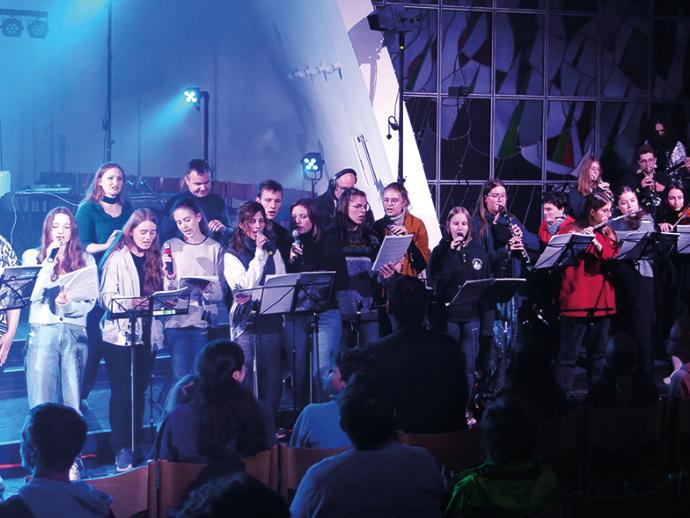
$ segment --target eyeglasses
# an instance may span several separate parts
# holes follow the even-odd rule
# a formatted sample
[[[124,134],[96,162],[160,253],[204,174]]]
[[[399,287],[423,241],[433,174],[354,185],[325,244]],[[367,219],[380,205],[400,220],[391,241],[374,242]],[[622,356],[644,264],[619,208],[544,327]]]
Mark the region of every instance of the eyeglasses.
[[[369,204],[353,204],[349,206],[354,210],[358,211],[362,210],[367,211],[369,210]]]
[[[507,194],[505,193],[497,194],[499,193],[496,193],[492,194],[488,194],[487,197],[497,200],[502,199],[507,199]]]

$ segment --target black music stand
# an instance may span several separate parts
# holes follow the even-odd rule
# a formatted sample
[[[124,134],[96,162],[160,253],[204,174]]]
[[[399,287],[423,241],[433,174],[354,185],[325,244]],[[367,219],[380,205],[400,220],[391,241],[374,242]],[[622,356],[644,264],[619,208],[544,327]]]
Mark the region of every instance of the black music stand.
[[[323,272],[302,272],[296,282],[290,313],[298,315],[303,314],[308,314],[312,316],[312,320],[307,337],[307,349],[309,384],[309,403],[314,402],[314,353],[316,357],[315,362],[318,374],[320,368],[319,347],[318,338],[320,314],[326,310],[333,291],[336,271],[325,271]],[[293,409],[296,413],[297,407],[296,367],[295,363],[296,351],[295,346],[293,342]]]
[[[0,312],[7,311],[14,309],[21,309],[29,306],[31,302],[31,297],[36,280],[42,266],[15,266],[13,267],[6,267],[0,277]]]
[[[679,234],[675,233],[647,232],[630,232],[624,233],[620,232],[623,237],[619,241],[617,247],[617,254],[613,259],[618,261],[629,260],[641,261],[642,260],[652,260],[665,257],[671,254],[673,250],[677,248]]]
[[[189,309],[190,297],[190,292],[188,288],[167,292],[163,291],[154,293],[149,296],[127,297],[112,297],[107,316],[111,319],[127,319],[129,323],[129,336],[131,356],[130,374],[131,434],[131,450],[135,453],[136,440],[135,431],[135,360],[136,334],[136,324],[138,319],[142,318],[142,333],[143,331],[143,319],[150,320],[154,317],[166,317],[187,314]],[[152,396],[150,398],[151,408],[153,405]]]
[[[539,257],[535,265],[535,269],[552,270],[578,264],[584,255],[586,250],[595,238],[590,235],[574,233],[568,234],[560,234],[553,236]]]
[[[678,239],[677,250],[678,254],[683,255],[690,254],[690,225],[676,225],[675,230],[679,235]]]
[[[245,294],[251,298],[246,304],[252,304],[245,329],[253,333],[253,353],[252,371],[253,377],[252,390],[255,397],[259,399],[258,380],[258,368],[257,357],[258,353],[257,338],[258,333],[257,320],[259,316],[289,313],[291,310],[297,281],[299,280],[300,274],[287,274],[283,275],[267,276],[263,285],[256,288],[252,288],[235,290],[234,296]]]

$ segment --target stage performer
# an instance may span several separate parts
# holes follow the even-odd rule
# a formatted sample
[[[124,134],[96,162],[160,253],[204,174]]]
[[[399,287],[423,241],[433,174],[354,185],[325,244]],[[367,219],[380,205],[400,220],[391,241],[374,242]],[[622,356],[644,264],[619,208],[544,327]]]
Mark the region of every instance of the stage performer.
[[[165,270],[164,287],[167,291],[186,286],[191,290],[190,306],[188,314],[169,317],[165,322],[165,342],[171,353],[173,369],[176,380],[193,372],[196,359],[207,342],[209,330],[213,328],[218,314],[218,303],[223,300],[223,292],[220,281],[223,271],[223,251],[221,245],[209,236],[207,224],[197,202],[192,198],[181,198],[171,208],[171,215],[178,228],[178,236],[166,241],[163,246],[162,255]],[[192,279],[181,280],[185,277]]]
[[[4,311],[0,307],[0,367],[2,367],[7,359],[17,330],[20,317],[20,310],[16,309]],[[17,257],[10,243],[4,236],[0,235],[0,275],[6,267],[16,266],[18,262]]]
[[[328,229],[334,224],[337,204],[344,191],[351,188],[354,188],[357,182],[357,172],[353,169],[348,168],[338,171],[329,182],[327,190],[315,199],[317,213],[324,229]]]
[[[326,271],[336,271],[333,288],[325,300],[320,292],[317,302],[322,304],[323,311],[319,314],[318,329],[318,368],[314,359],[312,376],[317,387],[315,400],[322,400],[322,390],[326,373],[333,368],[335,358],[338,351],[342,332],[342,323],[335,295],[335,291],[347,289],[348,282],[347,268],[345,257],[333,234],[326,234],[318,215],[315,202],[309,199],[300,199],[290,207],[292,221],[293,241],[286,267],[289,273]],[[294,364],[293,371],[295,375],[296,408],[304,407],[307,403],[309,382],[308,355],[310,349],[307,344],[309,329],[314,319],[311,314],[290,314],[286,317],[285,336],[285,344],[293,344],[292,357]]]
[[[87,315],[96,303],[97,293],[92,298],[72,300],[61,287],[59,277],[86,267],[94,267],[89,275],[94,286],[98,285],[97,273],[93,256],[83,251],[79,240],[77,226],[72,212],[66,207],[58,207],[51,210],[44,219],[39,250],[27,250],[24,254],[24,265],[40,264],[41,268],[32,294],[29,321],[31,328],[26,351],[26,374],[29,408],[45,403],[62,403],[80,412],[82,378],[87,357],[87,346],[86,323]],[[82,278],[74,282],[89,282]]]
[[[651,379],[653,372],[652,324],[654,313],[654,272],[651,260],[634,260],[629,261],[619,261],[613,271],[613,283],[616,296],[617,312],[613,319],[614,331],[628,334],[635,340],[638,352],[638,371]],[[609,225],[617,234],[618,238],[623,237],[618,233],[631,231],[644,232],[654,232],[654,222],[651,216],[644,211],[640,211],[639,202],[636,194],[629,186],[623,186],[617,196],[617,207],[621,214],[630,216],[613,222]]]
[[[282,344],[282,316],[277,314],[261,315],[256,318],[252,329],[250,319],[255,301],[248,294],[235,294],[230,314],[230,337],[242,347],[247,374],[243,383],[251,390],[258,390],[257,396],[268,405],[275,418],[277,414],[281,391],[281,372],[280,367]],[[264,208],[260,203],[254,201],[243,204],[239,207],[237,228],[226,251],[224,261],[224,276],[232,291],[259,287],[263,284],[267,275],[286,274],[284,262],[275,242],[270,240],[265,233],[266,215]],[[255,375],[254,365],[259,379]]]
[[[374,229],[379,236],[396,235],[404,235],[411,234],[413,238],[403,260],[401,274],[411,276],[417,276],[425,269],[429,261],[430,255],[427,230],[422,220],[412,215],[409,211],[410,202],[407,190],[400,182],[393,182],[385,187],[383,193],[383,204],[385,212],[385,216],[374,223]]]
[[[120,232],[134,210],[126,197],[124,169],[118,164],[111,161],[103,164],[97,169],[88,192],[80,204],[75,215],[80,241],[86,252],[91,253],[99,267],[102,256],[119,238]],[[82,382],[82,398],[87,398],[95,383],[102,354],[102,340],[100,328],[100,321],[103,315],[103,309],[97,304],[88,315],[86,324],[88,345],[88,354]]]
[[[564,267],[559,298],[559,307],[561,314],[561,334],[559,351],[556,363],[556,373],[558,382],[567,394],[571,388],[578,354],[588,332],[591,341],[589,351],[591,357],[593,382],[600,378],[604,364],[604,354],[609,328],[609,317],[617,312],[614,293],[610,278],[610,273],[606,269],[606,262],[614,257],[616,246],[615,232],[606,225],[611,213],[611,202],[606,195],[594,193],[587,196],[583,218],[568,225],[561,226],[559,234],[576,232],[586,234],[594,237],[583,258],[577,265]]]
[[[588,156],[582,160],[578,169],[576,186],[569,189],[568,196],[569,214],[575,219],[580,219],[583,215],[585,200],[588,195],[595,192],[605,195],[611,200],[613,200],[613,195],[609,183],[604,181],[602,171],[600,160],[594,156]]]
[[[546,245],[554,235],[556,235],[561,225],[566,224],[571,224],[574,220],[571,216],[566,214],[568,207],[568,199],[566,194],[561,192],[552,191],[545,194],[542,200],[542,209],[543,219],[539,227],[538,232],[539,241],[542,247]]]
[[[445,331],[443,324],[447,321],[447,332],[459,342],[466,359],[466,371],[468,392],[471,396],[475,381],[475,366],[479,351],[480,329],[491,338],[494,312],[494,307],[470,305],[445,305],[452,300],[461,285],[466,281],[490,278],[491,274],[489,257],[485,250],[473,236],[473,230],[469,213],[464,207],[457,206],[451,209],[446,219],[446,235],[434,249],[431,255],[429,270],[429,277],[435,286],[436,316],[439,331]]]
[[[114,319],[108,313],[112,311],[118,312],[120,308],[112,302],[115,297],[136,297],[149,296],[163,288],[163,272],[158,235],[158,221],[152,209],[135,209],[123,229],[123,237],[105,260],[101,277],[101,305],[107,311],[101,322],[103,341],[103,351],[111,389],[109,416],[112,433],[111,442],[116,455],[116,471],[124,471],[131,468],[138,452],[132,450],[131,422],[132,400],[134,401],[134,438],[137,443],[141,438],[143,413],[144,393],[150,380],[155,354],[163,345],[163,327],[161,322],[154,318],[138,319],[134,330],[130,329],[130,321],[125,318]],[[134,395],[131,394],[131,379],[130,375],[132,356],[134,356]],[[133,352],[130,346],[132,332],[136,344]]]
[[[279,249],[284,260],[286,260],[290,253],[291,241],[289,230],[279,224],[276,218],[280,212],[283,198],[283,188],[281,184],[274,180],[269,179],[262,182],[258,185],[258,189],[256,201],[260,203],[264,208],[266,215],[266,227],[265,231],[267,236],[276,243],[277,248]]]

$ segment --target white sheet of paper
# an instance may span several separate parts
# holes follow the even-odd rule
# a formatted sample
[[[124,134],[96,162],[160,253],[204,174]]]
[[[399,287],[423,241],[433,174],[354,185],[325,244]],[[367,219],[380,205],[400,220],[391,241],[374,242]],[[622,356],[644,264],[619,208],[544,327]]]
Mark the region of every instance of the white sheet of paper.
[[[679,235],[677,246],[678,254],[690,254],[690,225],[678,225],[675,230]]]
[[[382,244],[375,261],[372,267],[372,271],[378,271],[385,265],[389,263],[396,264],[402,260],[406,252],[413,237],[410,233],[403,236],[386,236]]]
[[[91,265],[60,276],[57,281],[62,288],[62,290],[70,300],[76,301],[93,300],[98,299],[99,295],[99,283],[97,269],[96,265]]]

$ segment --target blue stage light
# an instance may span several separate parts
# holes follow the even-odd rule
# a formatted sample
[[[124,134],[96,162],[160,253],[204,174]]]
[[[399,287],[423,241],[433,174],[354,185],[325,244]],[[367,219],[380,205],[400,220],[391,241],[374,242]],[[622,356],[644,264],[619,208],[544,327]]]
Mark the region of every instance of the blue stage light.
[[[185,102],[192,104],[199,104],[201,98],[200,89],[197,87],[189,87],[184,92]]]
[[[304,155],[301,162],[302,167],[305,177],[320,177],[324,161],[321,154],[316,152],[311,152]]]
[[[27,28],[30,38],[45,39],[49,31],[47,20],[37,18],[30,23]]]
[[[23,24],[20,18],[13,17],[8,17],[10,18],[5,18],[0,27],[4,36],[9,37],[19,37],[23,30]]]

